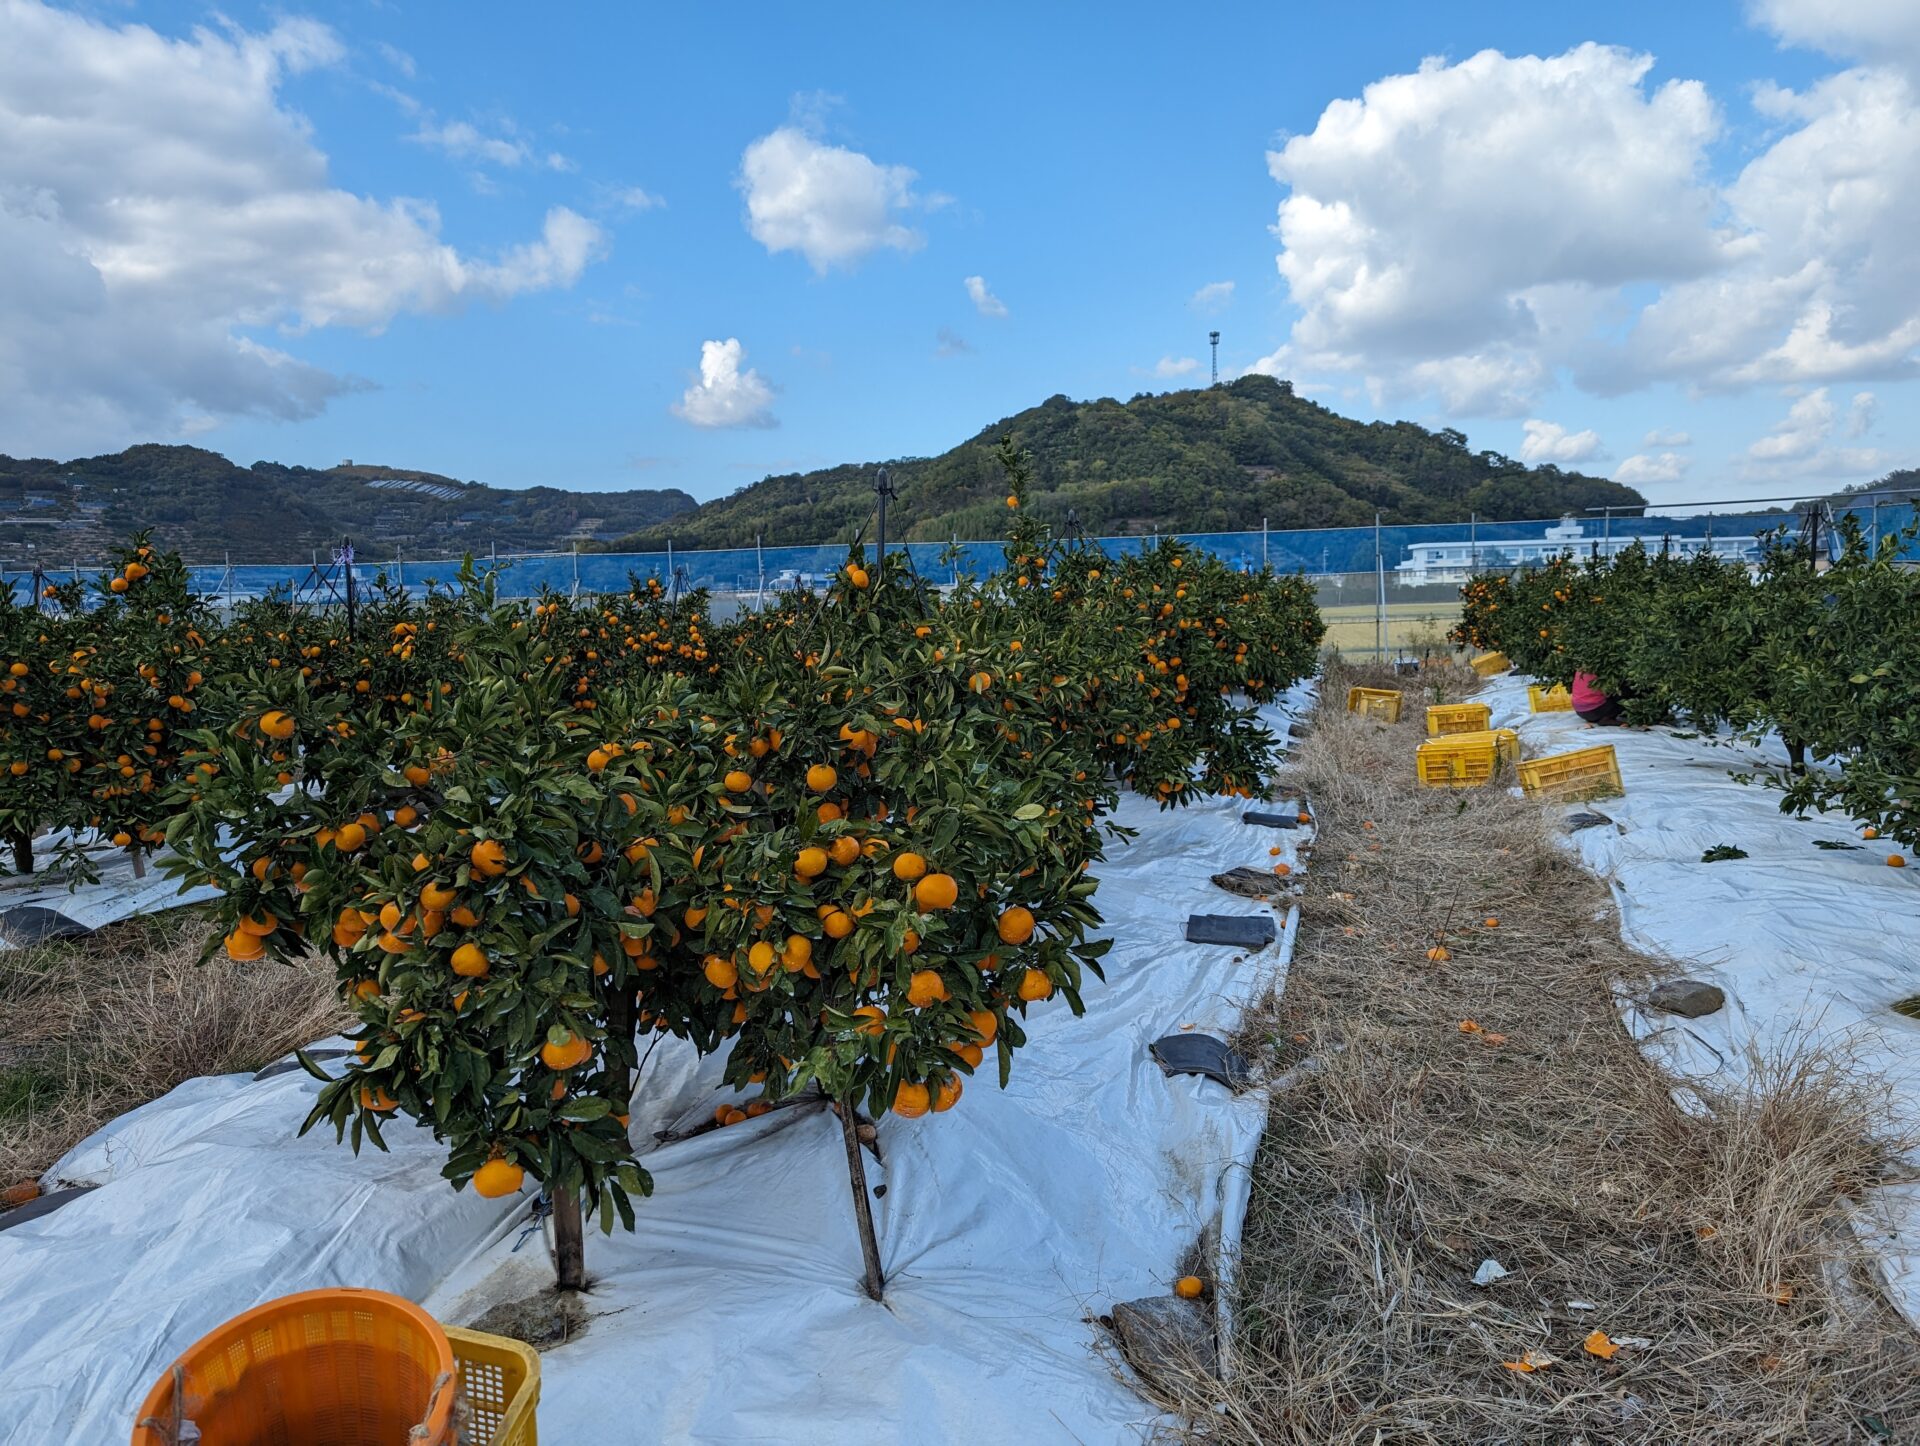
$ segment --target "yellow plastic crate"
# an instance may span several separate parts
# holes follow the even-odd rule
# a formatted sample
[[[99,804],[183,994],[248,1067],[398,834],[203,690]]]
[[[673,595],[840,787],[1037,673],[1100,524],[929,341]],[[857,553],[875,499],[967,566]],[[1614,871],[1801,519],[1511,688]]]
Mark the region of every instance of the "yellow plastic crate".
[[[1399,721],[1403,704],[1403,693],[1398,690],[1368,688],[1355,686],[1349,689],[1347,704],[1348,711],[1360,713],[1388,723],[1394,723]]]
[[[1535,713],[1572,711],[1571,695],[1564,685],[1545,685],[1535,684],[1528,687],[1530,710]]]
[[[462,1393],[471,1413],[470,1438],[474,1446],[537,1446],[536,1411],[541,1381],[539,1353],[523,1343],[508,1338],[446,1326],[445,1331],[459,1367]]]
[[[1490,707],[1486,703],[1430,704],[1426,710],[1427,733],[1432,736],[1484,731],[1490,727]]]
[[[1471,660],[1470,666],[1479,677],[1490,677],[1508,670],[1512,666],[1504,653],[1494,652],[1478,656]]]
[[[1514,729],[1495,729],[1447,735],[1422,742],[1416,750],[1416,775],[1419,782],[1426,787],[1477,787],[1491,782],[1503,769],[1519,763],[1519,741]]]
[[[1526,761],[1519,764],[1518,773],[1523,789],[1530,795],[1573,801],[1624,794],[1624,785],[1614,748],[1609,744]]]

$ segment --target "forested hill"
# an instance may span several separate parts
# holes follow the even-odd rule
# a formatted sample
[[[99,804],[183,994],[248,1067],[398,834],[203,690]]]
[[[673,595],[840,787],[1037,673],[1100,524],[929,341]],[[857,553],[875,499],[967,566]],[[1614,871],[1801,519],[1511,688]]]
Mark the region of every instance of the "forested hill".
[[[1274,529],[1370,525],[1377,510],[1388,523],[1548,518],[1602,504],[1636,506],[1645,500],[1630,487],[1546,465],[1532,468],[1492,451],[1472,452],[1464,435],[1408,423],[1359,423],[1295,395],[1287,382],[1251,375],[1222,387],[1075,403],[1061,395],[996,423],[941,456],[888,462],[898,500],[889,507],[889,535],[916,540],[993,537],[1004,527],[1004,478],[994,446],[1007,433],[1032,455],[1036,487],[1031,506],[1058,523],[1073,509],[1085,530],[1102,535],[1259,529],[1263,516]],[[749,545],[757,532],[768,546],[849,539],[873,511],[872,466],[844,465],[816,472],[772,476],[613,545],[616,549],[665,542],[692,547]]]
[[[551,487],[505,490],[416,470],[346,462],[327,470],[260,462],[243,469],[217,453],[190,446],[147,444],[104,456],[62,462],[0,456],[0,565],[18,566],[38,558],[49,566],[94,559],[136,530],[152,528],[157,541],[196,562],[291,562],[350,537],[358,554],[370,560],[486,552],[495,540],[502,551],[557,550],[614,538],[694,508],[693,498],[680,490],[577,492]]]

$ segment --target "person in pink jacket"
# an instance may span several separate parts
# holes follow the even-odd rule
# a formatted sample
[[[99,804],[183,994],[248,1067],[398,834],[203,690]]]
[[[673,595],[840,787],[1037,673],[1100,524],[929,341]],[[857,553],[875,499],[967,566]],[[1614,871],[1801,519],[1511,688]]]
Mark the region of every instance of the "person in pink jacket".
[[[1621,702],[1600,690],[1595,675],[1584,672],[1576,672],[1573,679],[1570,694],[1573,711],[1584,721],[1593,726],[1620,726],[1623,709]]]

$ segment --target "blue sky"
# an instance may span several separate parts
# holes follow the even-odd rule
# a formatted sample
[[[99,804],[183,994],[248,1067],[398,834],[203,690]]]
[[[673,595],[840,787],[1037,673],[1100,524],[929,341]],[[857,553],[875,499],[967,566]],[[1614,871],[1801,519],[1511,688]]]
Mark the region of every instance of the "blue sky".
[[[100,4],[76,9],[0,0],[0,263],[23,282],[0,306],[1,451],[81,455],[144,440],[190,440],[246,461],[388,461],[501,485],[680,486],[704,499],[777,471],[941,450],[1047,395],[1118,396],[1203,382],[1208,328],[1220,328],[1222,371],[1273,370],[1337,411],[1460,427],[1475,445],[1633,480],[1657,500],[1768,496],[1867,478],[1920,459],[1911,406],[1920,303],[1906,196],[1920,190],[1920,7],[1883,0],[1660,4],[1062,5],[751,7]]]

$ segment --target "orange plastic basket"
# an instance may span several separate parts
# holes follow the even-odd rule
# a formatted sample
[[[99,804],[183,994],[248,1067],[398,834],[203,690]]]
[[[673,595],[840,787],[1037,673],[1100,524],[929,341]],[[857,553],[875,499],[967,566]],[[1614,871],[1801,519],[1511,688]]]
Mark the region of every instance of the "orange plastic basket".
[[[176,1446],[175,1423],[192,1421],[203,1446],[374,1446],[378,1443],[409,1443],[412,1427],[426,1425],[425,1446],[451,1446],[453,1408],[457,1393],[453,1349],[440,1325],[418,1306],[397,1296],[373,1290],[333,1289],[298,1293],[267,1302],[226,1322],[193,1344],[156,1383],[139,1409],[132,1446]]]

